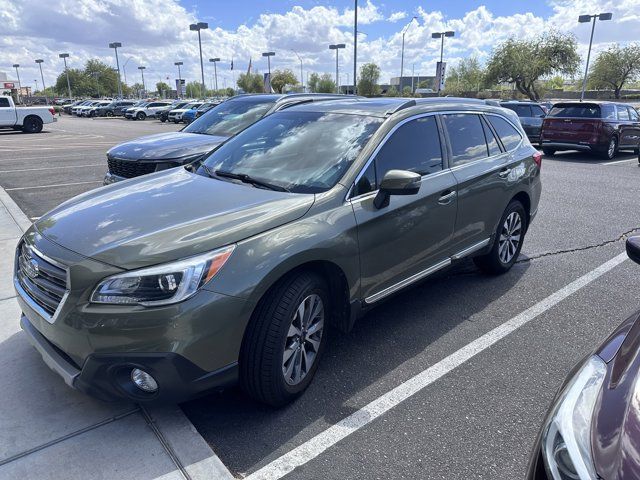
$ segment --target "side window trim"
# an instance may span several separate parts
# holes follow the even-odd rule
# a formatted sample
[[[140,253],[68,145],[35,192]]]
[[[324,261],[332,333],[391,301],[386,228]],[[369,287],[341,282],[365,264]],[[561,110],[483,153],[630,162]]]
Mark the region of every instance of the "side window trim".
[[[481,114],[481,121],[485,129],[487,129],[492,133],[496,141],[501,152],[495,155],[490,155],[489,158],[495,157],[508,152],[502,142],[502,140],[484,114]],[[486,130],[485,131],[485,136],[487,143],[487,148],[489,148],[489,140],[486,136]]]
[[[432,174],[422,176],[423,180],[427,176],[431,176],[436,175],[444,171],[448,170],[448,160],[445,166],[445,156],[442,148],[443,142],[442,133],[439,126],[437,117],[439,112],[428,112],[426,113],[418,114],[405,118],[394,125],[376,147],[361,169],[349,188],[344,201],[348,201],[367,196],[378,191],[376,190],[359,195],[352,196],[353,189],[369,167],[374,161],[379,152],[395,132],[403,125],[413,120],[430,116],[435,116],[438,129],[440,135],[441,149],[443,160],[443,169],[439,172]]]

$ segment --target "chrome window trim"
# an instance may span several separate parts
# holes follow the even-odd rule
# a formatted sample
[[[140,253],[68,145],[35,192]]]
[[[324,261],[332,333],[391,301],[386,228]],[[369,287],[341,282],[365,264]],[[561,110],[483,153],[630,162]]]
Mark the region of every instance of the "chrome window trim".
[[[66,273],[66,289],[53,315],[51,315],[32,299],[30,295],[24,290],[19,281],[17,276],[18,258],[20,254],[20,248],[26,242],[22,241],[17,246],[14,264],[14,287],[24,301],[43,318],[49,323],[54,323],[67,299],[70,292],[70,273],[68,267],[59,262],[52,259],[31,245],[27,245],[31,252],[38,256],[45,261],[65,271]]]
[[[489,245],[491,239],[490,237],[483,240],[469,247],[462,250],[451,256],[451,260],[459,260]]]
[[[503,119],[513,126],[520,136],[520,141],[516,147],[510,150],[506,150],[504,146],[500,137],[495,131],[494,134],[500,142],[505,150],[496,155],[483,158],[459,165],[446,168],[439,172],[433,174],[423,175],[422,179],[428,177],[432,177],[448,170],[452,171],[487,160],[495,159],[501,156],[506,156],[517,149],[522,147],[524,140],[522,132],[510,119],[505,116],[495,112],[488,112],[473,110],[443,110],[434,112],[426,112],[408,117],[399,122],[388,132],[369,157],[364,165],[350,186],[344,200],[346,202],[361,199],[377,192],[377,190],[353,197],[351,197],[352,191],[354,187],[364,174],[371,164],[380,150],[399,127],[412,120],[432,116],[451,114],[462,114],[491,115],[499,117]],[[445,158],[443,154],[443,168]],[[490,125],[493,130],[493,125]]]

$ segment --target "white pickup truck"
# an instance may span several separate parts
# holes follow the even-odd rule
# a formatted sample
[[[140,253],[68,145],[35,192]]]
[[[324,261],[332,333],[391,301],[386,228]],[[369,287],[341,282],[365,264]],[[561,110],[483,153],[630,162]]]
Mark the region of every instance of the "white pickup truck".
[[[21,130],[27,133],[37,133],[41,132],[44,124],[56,122],[55,111],[52,107],[16,107],[11,96],[0,96],[0,128],[12,128],[15,130]]]

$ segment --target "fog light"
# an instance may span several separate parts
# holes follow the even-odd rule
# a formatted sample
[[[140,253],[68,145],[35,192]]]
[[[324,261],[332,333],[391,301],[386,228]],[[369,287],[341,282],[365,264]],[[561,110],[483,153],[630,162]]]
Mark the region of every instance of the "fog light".
[[[131,372],[131,379],[135,385],[143,391],[151,393],[157,391],[158,385],[155,379],[151,375],[144,371],[137,368],[134,368]]]

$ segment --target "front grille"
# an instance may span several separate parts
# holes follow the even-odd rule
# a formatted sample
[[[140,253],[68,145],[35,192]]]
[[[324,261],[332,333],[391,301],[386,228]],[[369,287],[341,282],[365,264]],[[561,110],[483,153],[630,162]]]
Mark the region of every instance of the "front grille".
[[[151,173],[156,170],[156,164],[152,163],[136,161],[125,160],[114,158],[108,158],[108,169],[111,174],[126,178],[131,178]]]
[[[68,288],[67,281],[67,272],[59,266],[55,265],[30,248],[23,242],[17,250],[16,276],[19,283],[30,299],[43,309],[49,316],[53,316],[61,302]]]

